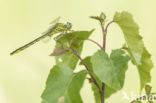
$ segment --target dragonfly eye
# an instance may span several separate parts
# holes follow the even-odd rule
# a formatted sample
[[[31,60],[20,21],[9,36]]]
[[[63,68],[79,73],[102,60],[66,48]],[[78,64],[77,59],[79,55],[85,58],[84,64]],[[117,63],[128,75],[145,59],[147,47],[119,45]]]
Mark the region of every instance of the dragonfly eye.
[[[71,23],[69,22],[68,21],[66,25],[69,29],[71,27]]]

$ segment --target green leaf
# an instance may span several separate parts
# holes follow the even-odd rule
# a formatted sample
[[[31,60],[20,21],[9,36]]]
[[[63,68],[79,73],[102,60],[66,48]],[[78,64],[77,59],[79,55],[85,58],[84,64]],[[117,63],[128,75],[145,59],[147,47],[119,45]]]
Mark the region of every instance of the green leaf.
[[[144,45],[142,39],[142,38],[139,34],[139,28],[138,26],[133,19],[133,18],[131,14],[127,12],[123,12],[119,13],[117,12],[114,17],[114,22],[118,24],[120,28],[121,28],[124,35],[125,41],[126,41],[129,48],[130,53],[132,57],[133,63],[136,65],[141,65],[141,59],[143,51]]]
[[[71,45],[73,49],[77,51],[80,56],[83,47],[84,41],[89,38],[89,37],[92,33],[94,30],[90,30],[92,31],[77,31],[66,34],[57,40],[60,42],[64,44],[65,45]],[[61,55],[55,57],[56,59],[56,63],[59,64],[65,64],[67,65],[74,70],[78,61],[78,59],[75,55],[70,52],[66,52],[68,53],[63,53],[65,54]],[[57,43],[55,48],[57,48],[61,46],[63,46],[59,43]]]
[[[57,65],[55,66],[51,69],[51,70],[46,83],[46,87],[42,95],[43,102],[41,103],[58,103],[58,101],[59,97],[64,96],[64,93],[68,84],[68,81],[69,83],[71,79],[73,75],[73,74],[72,70],[64,65]]]
[[[67,43],[66,42],[70,43],[73,42],[75,46],[76,45],[79,45],[79,43],[84,41],[84,40],[88,39],[90,35],[91,35],[94,30],[93,28],[91,31],[76,31],[65,34],[57,40],[63,43]]]
[[[139,34],[139,29],[138,25],[134,22],[132,15],[127,12],[124,12],[120,13],[116,13],[114,17],[114,22],[115,22],[119,25],[122,30],[124,34],[124,36],[128,46],[128,51],[131,56],[133,64],[137,66],[139,72],[140,78],[141,88],[140,86],[141,91],[145,86],[145,85],[151,81],[151,77],[150,72],[153,67],[152,61],[151,60],[151,56],[148,52],[144,46],[142,39],[142,38]]]
[[[73,78],[72,79],[72,80],[69,85],[67,91],[65,95],[65,102],[63,103],[83,103],[81,98],[80,95],[80,91],[83,85],[87,72],[88,71],[82,70],[84,71],[81,71],[75,74]]]
[[[93,70],[94,72],[100,80],[106,84],[106,85],[115,90],[120,90],[123,86],[125,77],[125,73],[128,67],[128,62],[130,59],[130,57],[128,55],[127,56],[123,50],[116,49],[118,50],[113,50],[109,58],[108,55],[102,50],[97,51],[91,58],[91,61],[93,66]]]
[[[82,100],[80,96],[80,89],[81,89],[85,78],[87,73],[86,71],[81,71],[77,73],[73,73],[72,69],[62,64],[61,64],[53,67],[49,75],[46,83],[46,87],[42,95],[42,103],[74,103],[82,103]]]
[[[151,82],[151,74],[150,74],[152,67],[153,69],[153,64],[151,59],[151,55],[149,53],[146,49],[145,46],[144,48],[141,61],[142,65],[138,66],[137,66],[140,77],[140,83],[141,85],[140,86],[141,92],[142,90],[145,86],[146,84]]]
[[[91,60],[91,56],[89,56],[85,58],[84,61],[87,65],[93,75],[100,86],[101,87],[102,87],[102,83],[98,77],[97,78],[96,74],[94,74],[92,65]],[[91,82],[91,86],[94,94],[95,100],[96,103],[100,103],[101,101],[100,97],[99,90],[93,82]],[[104,97],[105,95],[105,99],[109,98],[112,94],[116,92],[115,90],[109,87],[105,84],[105,88],[104,95],[105,93]],[[81,61],[80,64],[81,65],[83,65]]]
[[[91,60],[91,56],[88,56],[82,60],[87,64],[87,65],[91,72],[92,74],[93,72],[92,64],[90,60]],[[80,61],[79,65],[83,65],[82,61],[81,63]]]

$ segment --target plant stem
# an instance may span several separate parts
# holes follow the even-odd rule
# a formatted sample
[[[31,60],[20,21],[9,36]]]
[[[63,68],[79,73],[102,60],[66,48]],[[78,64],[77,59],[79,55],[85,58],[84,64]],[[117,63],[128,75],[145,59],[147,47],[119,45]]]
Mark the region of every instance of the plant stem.
[[[70,46],[70,48],[73,54],[79,58],[79,59],[85,67],[88,72],[94,83],[97,87],[99,90],[100,93],[101,91],[101,89],[98,83],[92,74],[90,70],[87,65],[77,52]]]
[[[111,21],[106,25],[105,32],[107,33],[108,28],[110,25],[111,24],[114,22],[113,20]]]
[[[92,42],[98,46],[102,49],[104,48],[97,42],[91,39],[87,39],[87,40]]]
[[[103,45],[103,50],[105,51],[106,39],[106,35],[104,27],[102,22],[100,22],[101,27],[103,35],[103,43],[102,41]]]
[[[106,26],[106,28],[104,28],[104,26],[102,22],[100,22],[101,27],[103,35],[103,45],[102,50],[105,51],[106,51],[106,36],[109,25],[113,23],[115,21],[110,21]],[[106,84],[102,83],[102,89],[100,94],[101,98],[101,103],[104,103],[105,102],[104,93],[105,89],[105,85]]]
[[[104,103],[104,95],[105,85],[106,84],[102,83],[102,87],[100,87],[100,86],[94,77],[87,65],[77,52],[70,46],[71,47],[69,47],[74,55],[77,56],[82,63],[85,67],[88,72],[88,73],[92,79],[93,81],[93,82],[99,90],[99,91],[101,98],[101,103]],[[98,46],[104,51],[106,50],[106,38],[107,30],[110,24],[114,22],[112,21],[107,24],[105,30],[103,24],[104,23],[100,22],[102,30],[103,36],[103,46],[100,45],[100,44],[93,40],[89,39],[88,40],[94,43]]]
[[[101,103],[104,103],[104,93],[105,85],[106,84],[102,83],[102,91],[100,95],[101,95]]]
[[[106,36],[109,25],[113,23],[115,21],[110,21],[106,26],[105,30],[102,22],[100,22],[103,35],[103,49],[105,52],[106,46]]]

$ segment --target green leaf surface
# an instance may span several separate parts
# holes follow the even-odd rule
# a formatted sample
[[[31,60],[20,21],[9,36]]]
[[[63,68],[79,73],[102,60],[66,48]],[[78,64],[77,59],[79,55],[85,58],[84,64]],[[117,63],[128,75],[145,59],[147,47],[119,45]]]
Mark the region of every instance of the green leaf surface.
[[[91,72],[92,74],[93,72],[92,64],[90,60],[91,60],[91,56],[88,56],[82,60],[87,64],[87,65]],[[79,65],[83,65],[82,61],[81,63],[80,61]]]
[[[80,44],[78,43],[80,43],[89,38],[89,37],[94,30],[94,29],[90,31],[75,31],[65,34],[57,40],[63,43],[67,43],[66,42],[70,43],[73,42],[73,44],[78,45]]]
[[[84,41],[89,38],[89,37],[92,33],[94,30],[90,30],[92,31],[76,31],[69,33],[66,34],[57,40],[62,43],[64,43],[62,44],[69,46],[67,45],[71,45],[73,49],[77,51],[80,56],[83,47]],[[56,58],[56,63],[59,64],[65,64],[67,65],[74,70],[78,61],[78,59],[75,55],[70,52],[66,52],[68,53],[65,53],[62,55],[54,57]],[[60,47],[61,45],[60,43],[56,43],[56,48]]]
[[[100,50],[95,53],[91,58],[91,61],[93,66],[93,70],[97,77],[108,86],[113,89],[117,91],[118,90],[120,90],[123,86],[125,77],[125,73],[128,67],[128,62],[130,59],[130,57],[128,55],[127,56],[123,50],[116,49],[118,50],[113,50],[109,58],[108,56],[104,51]]]
[[[95,75],[97,74],[94,74],[92,65],[91,60],[91,56],[89,56],[85,58],[84,61],[87,65],[90,70],[98,83],[100,86],[101,88],[102,86],[102,81],[100,81],[100,79]],[[94,94],[95,101],[96,103],[100,103],[101,101],[100,97],[99,90],[93,82],[91,82],[91,86]],[[105,89],[104,93],[105,95],[104,94],[105,98],[104,96],[105,100],[111,96],[112,94],[116,92],[116,91],[105,84]],[[80,65],[84,65],[81,63],[80,61]]]
[[[84,70],[79,72],[73,75],[75,76],[72,78],[72,80],[69,85],[67,91],[65,95],[65,102],[63,103],[83,103],[80,95],[80,91],[82,87],[87,74],[87,71]]]
[[[143,51],[144,45],[142,39],[142,38],[139,34],[139,28],[138,26],[133,19],[133,18],[131,14],[127,12],[123,12],[119,13],[117,12],[114,16],[114,22],[118,24],[122,31],[124,35],[125,40],[129,48],[130,53],[132,57],[133,63],[137,65],[141,65],[141,59]]]
[[[132,15],[127,12],[122,12],[120,13],[116,13],[114,17],[114,21],[119,25],[122,30],[124,34],[124,36],[128,46],[128,51],[131,56],[133,64],[137,66],[140,77],[140,87],[141,85],[140,89],[142,90],[145,86],[145,85],[151,81],[151,77],[150,72],[153,67],[152,61],[151,60],[151,56],[146,49],[143,43],[142,38],[139,34],[139,28],[138,26],[133,19]]]
[[[46,83],[46,87],[42,95],[42,103],[83,103],[81,98],[80,95],[80,89],[81,89],[85,78],[87,73],[86,71],[81,71],[77,73],[73,73],[72,69],[62,64],[61,64],[53,67],[49,75]]]
[[[145,86],[146,84],[151,82],[151,73],[150,75],[151,70],[153,67],[153,63],[152,62],[150,53],[147,51],[145,47],[144,48],[141,61],[142,63],[142,65],[138,66],[137,66],[140,77],[140,86],[141,92],[142,90]]]

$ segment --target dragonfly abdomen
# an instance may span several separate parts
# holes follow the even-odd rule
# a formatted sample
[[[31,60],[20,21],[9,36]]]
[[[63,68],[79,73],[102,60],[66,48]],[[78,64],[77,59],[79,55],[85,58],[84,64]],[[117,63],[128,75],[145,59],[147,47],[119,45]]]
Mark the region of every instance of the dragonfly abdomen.
[[[21,47],[10,53],[10,55],[12,55],[16,54],[21,51],[25,49],[34,44],[42,39],[43,39],[48,36],[50,36],[50,37],[54,35],[54,34],[66,32],[66,31],[71,29],[72,25],[69,23],[65,24],[61,23],[56,23],[55,25],[50,27],[45,33],[44,31],[44,34],[36,39],[25,45]]]
[[[45,39],[43,38],[47,37],[48,34],[44,34],[46,35],[43,35],[39,37],[27,44],[21,47],[10,53],[10,55],[12,55],[16,54],[25,49],[29,47],[42,39]]]

